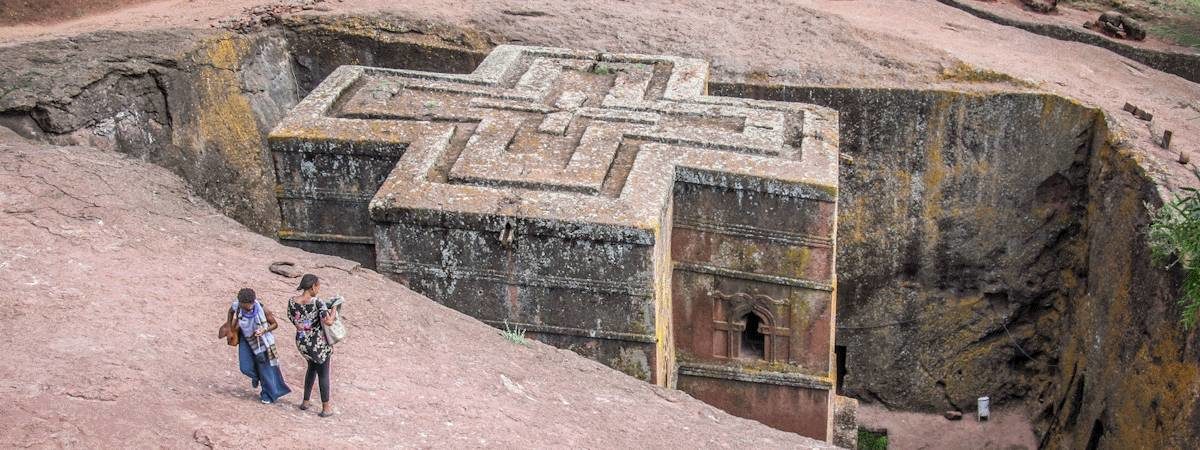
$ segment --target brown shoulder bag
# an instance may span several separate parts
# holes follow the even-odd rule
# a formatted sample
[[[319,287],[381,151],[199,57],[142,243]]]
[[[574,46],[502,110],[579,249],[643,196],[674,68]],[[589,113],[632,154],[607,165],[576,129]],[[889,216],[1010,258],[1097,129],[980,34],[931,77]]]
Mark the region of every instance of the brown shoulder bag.
[[[226,339],[228,345],[233,346],[239,346],[239,334],[237,327],[231,327],[227,320],[220,328],[218,338],[222,337]]]

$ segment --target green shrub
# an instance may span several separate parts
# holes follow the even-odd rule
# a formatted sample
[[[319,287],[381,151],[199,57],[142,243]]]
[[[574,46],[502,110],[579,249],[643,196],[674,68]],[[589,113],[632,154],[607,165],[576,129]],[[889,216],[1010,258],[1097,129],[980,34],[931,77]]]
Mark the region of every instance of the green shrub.
[[[1148,240],[1155,262],[1168,268],[1178,265],[1184,270],[1185,277],[1179,302],[1181,309],[1181,322],[1185,329],[1193,328],[1200,317],[1200,192],[1192,188],[1184,188],[1185,193],[1156,211],[1149,229]]]
[[[860,428],[858,431],[858,450],[886,450],[888,447],[888,439],[887,435],[883,433],[879,433]]]

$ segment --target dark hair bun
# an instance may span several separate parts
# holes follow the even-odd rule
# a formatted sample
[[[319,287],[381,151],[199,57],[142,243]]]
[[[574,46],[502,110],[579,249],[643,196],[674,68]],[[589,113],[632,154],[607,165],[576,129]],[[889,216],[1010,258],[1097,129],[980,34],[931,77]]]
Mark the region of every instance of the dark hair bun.
[[[317,276],[313,274],[305,274],[301,279],[300,283],[297,289],[301,291],[310,289],[317,284],[319,280]]]

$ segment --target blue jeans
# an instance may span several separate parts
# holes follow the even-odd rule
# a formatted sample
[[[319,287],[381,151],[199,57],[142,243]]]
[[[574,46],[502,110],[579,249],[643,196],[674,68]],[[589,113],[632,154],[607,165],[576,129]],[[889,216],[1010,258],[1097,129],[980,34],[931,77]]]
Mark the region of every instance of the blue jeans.
[[[259,382],[259,378],[255,366],[254,355],[248,344],[246,343],[245,338],[241,338],[239,344],[239,368],[242,373],[251,379],[252,383],[257,385]]]
[[[291,392],[286,384],[278,367],[273,365],[265,358],[265,354],[255,355],[247,342],[247,338],[241,338],[239,344],[239,368],[241,372],[250,378],[252,382],[257,381],[261,387],[260,399],[266,401],[273,402]]]

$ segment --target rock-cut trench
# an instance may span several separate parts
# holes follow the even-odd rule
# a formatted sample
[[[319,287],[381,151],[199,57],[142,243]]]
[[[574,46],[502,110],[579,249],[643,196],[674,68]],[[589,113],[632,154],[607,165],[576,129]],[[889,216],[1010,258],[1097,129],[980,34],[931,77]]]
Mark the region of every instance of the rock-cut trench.
[[[763,85],[718,80],[710,84],[710,94],[819,104],[839,110],[842,154],[839,224],[837,344],[844,368],[840,382],[844,395],[897,408],[929,411],[972,410],[977,396],[990,396],[994,404],[1018,404],[1029,409],[1045,448],[1124,445],[1183,446],[1200,427],[1194,399],[1176,393],[1194,376],[1196,356],[1174,325],[1178,312],[1172,300],[1178,274],[1153,269],[1143,239],[1148,204],[1156,203],[1155,186],[1111,135],[1103,112],[1051,94]],[[289,109],[338,65],[354,64],[460,73],[470,72],[488,52],[488,44],[470,32],[406,27],[402,31],[353,19],[307,18],[253,33],[194,41],[151,33],[85,36],[67,44],[51,41],[0,49],[0,56],[32,67],[37,54],[99,52],[113,38],[136,50],[109,65],[73,68],[75,76],[53,81],[14,72],[8,83],[30,93],[0,101],[0,124],[27,136],[54,142],[86,142],[149,159],[184,176],[196,193],[251,228],[271,236],[278,229],[279,213],[265,135]],[[54,63],[69,68],[69,57]]]

